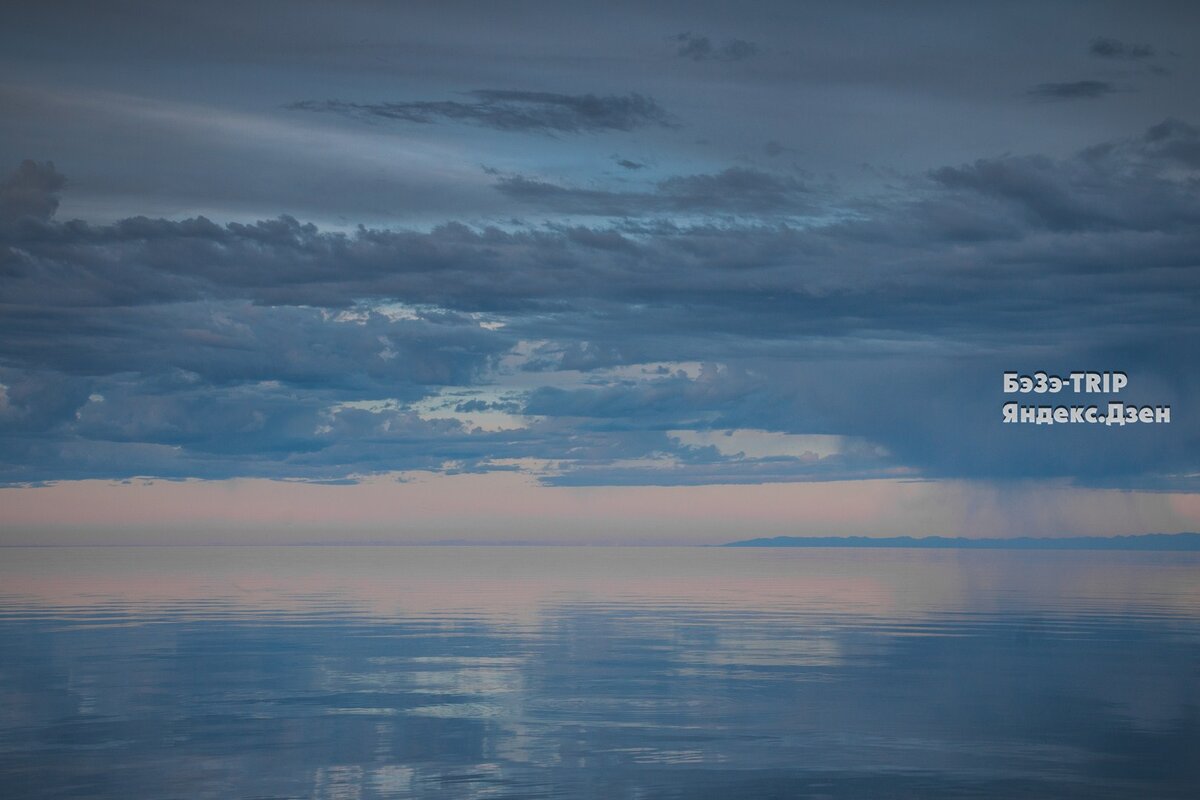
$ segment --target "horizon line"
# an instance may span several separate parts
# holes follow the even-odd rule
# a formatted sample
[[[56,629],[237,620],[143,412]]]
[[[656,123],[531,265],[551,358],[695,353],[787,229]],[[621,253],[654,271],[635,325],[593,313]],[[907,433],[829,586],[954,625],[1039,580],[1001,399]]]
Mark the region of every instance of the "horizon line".
[[[1000,537],[890,536],[874,537],[858,535],[838,536],[801,536],[785,535],[753,538],[719,543],[584,542],[511,540],[493,542],[456,539],[424,541],[403,541],[385,540],[274,542],[252,541],[167,542],[0,543],[0,548],[31,548],[208,547],[225,548],[256,547],[608,547],[793,548],[868,549],[874,548],[913,549],[1071,549],[1200,550],[1200,532],[1183,531],[1174,533],[1123,534],[1106,536],[1089,535],[1052,537]],[[1172,544],[1185,545],[1174,549]]]

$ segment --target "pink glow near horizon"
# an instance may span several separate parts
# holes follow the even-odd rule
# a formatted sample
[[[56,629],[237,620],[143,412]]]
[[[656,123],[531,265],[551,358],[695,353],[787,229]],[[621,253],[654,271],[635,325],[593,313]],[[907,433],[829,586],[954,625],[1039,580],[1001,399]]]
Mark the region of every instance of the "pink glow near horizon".
[[[545,487],[523,474],[441,475],[418,473],[399,483],[394,476],[375,477],[354,485],[320,485],[252,479],[205,481],[66,482],[45,487],[0,489],[0,544],[255,541],[269,542],[360,541],[430,542],[439,540],[689,544],[778,535],[912,535],[997,536],[1110,535],[1195,529],[1200,523],[1200,501],[1195,496],[1082,489],[1029,484],[1003,490],[962,482],[855,481],[851,482],[661,487]]]

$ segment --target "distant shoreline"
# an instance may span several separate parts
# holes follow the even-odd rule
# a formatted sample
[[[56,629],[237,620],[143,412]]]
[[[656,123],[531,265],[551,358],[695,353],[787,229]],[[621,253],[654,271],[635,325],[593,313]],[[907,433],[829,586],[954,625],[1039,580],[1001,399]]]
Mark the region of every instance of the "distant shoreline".
[[[486,542],[457,540],[427,541],[346,541],[271,542],[257,541],[215,542],[150,542],[36,543],[0,543],[0,549],[143,548],[361,548],[384,547],[544,547],[621,548],[636,547],[659,548],[788,548],[907,549],[1041,550],[1200,551],[1200,532],[1183,532],[1172,534],[1158,534],[1048,538],[1019,537],[1015,538],[912,537],[908,536],[891,537],[839,536],[808,537],[784,536],[754,538],[719,544],[647,543],[543,542],[517,540]]]
[[[1035,538],[1029,537],[972,539],[957,537],[869,537],[859,536],[837,537],[806,537],[784,536],[750,539],[726,543],[721,547],[825,547],[850,548],[971,549],[1091,550],[1186,551],[1200,551],[1200,533],[1185,532],[1172,534],[1152,534],[1105,537],[1094,536],[1057,538]]]

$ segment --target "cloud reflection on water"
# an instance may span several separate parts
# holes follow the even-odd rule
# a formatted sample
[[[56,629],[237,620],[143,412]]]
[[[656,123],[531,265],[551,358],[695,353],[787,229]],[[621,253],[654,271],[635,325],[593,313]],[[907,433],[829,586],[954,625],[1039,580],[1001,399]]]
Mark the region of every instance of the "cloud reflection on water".
[[[0,688],[7,714],[0,731],[0,767],[27,796],[354,797],[866,797],[877,796],[1186,797],[1200,783],[1189,756],[1200,744],[1197,680],[1200,624],[1192,554],[787,551],[755,552],[705,549],[439,548],[106,549],[9,551],[0,572]]]

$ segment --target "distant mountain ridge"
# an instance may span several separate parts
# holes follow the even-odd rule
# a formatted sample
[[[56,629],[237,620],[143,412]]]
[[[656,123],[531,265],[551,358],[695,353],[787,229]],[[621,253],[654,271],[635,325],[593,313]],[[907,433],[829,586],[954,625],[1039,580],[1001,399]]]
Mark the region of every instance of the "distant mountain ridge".
[[[975,539],[934,536],[917,538],[909,536],[875,538],[862,536],[833,537],[807,537],[783,536],[750,539],[726,543],[721,547],[840,547],[865,548],[1003,549],[1078,550],[1200,551],[1200,532],[1183,532],[1173,534],[1160,534],[1127,535],[1108,537],[1096,536],[1057,538],[987,538]]]

